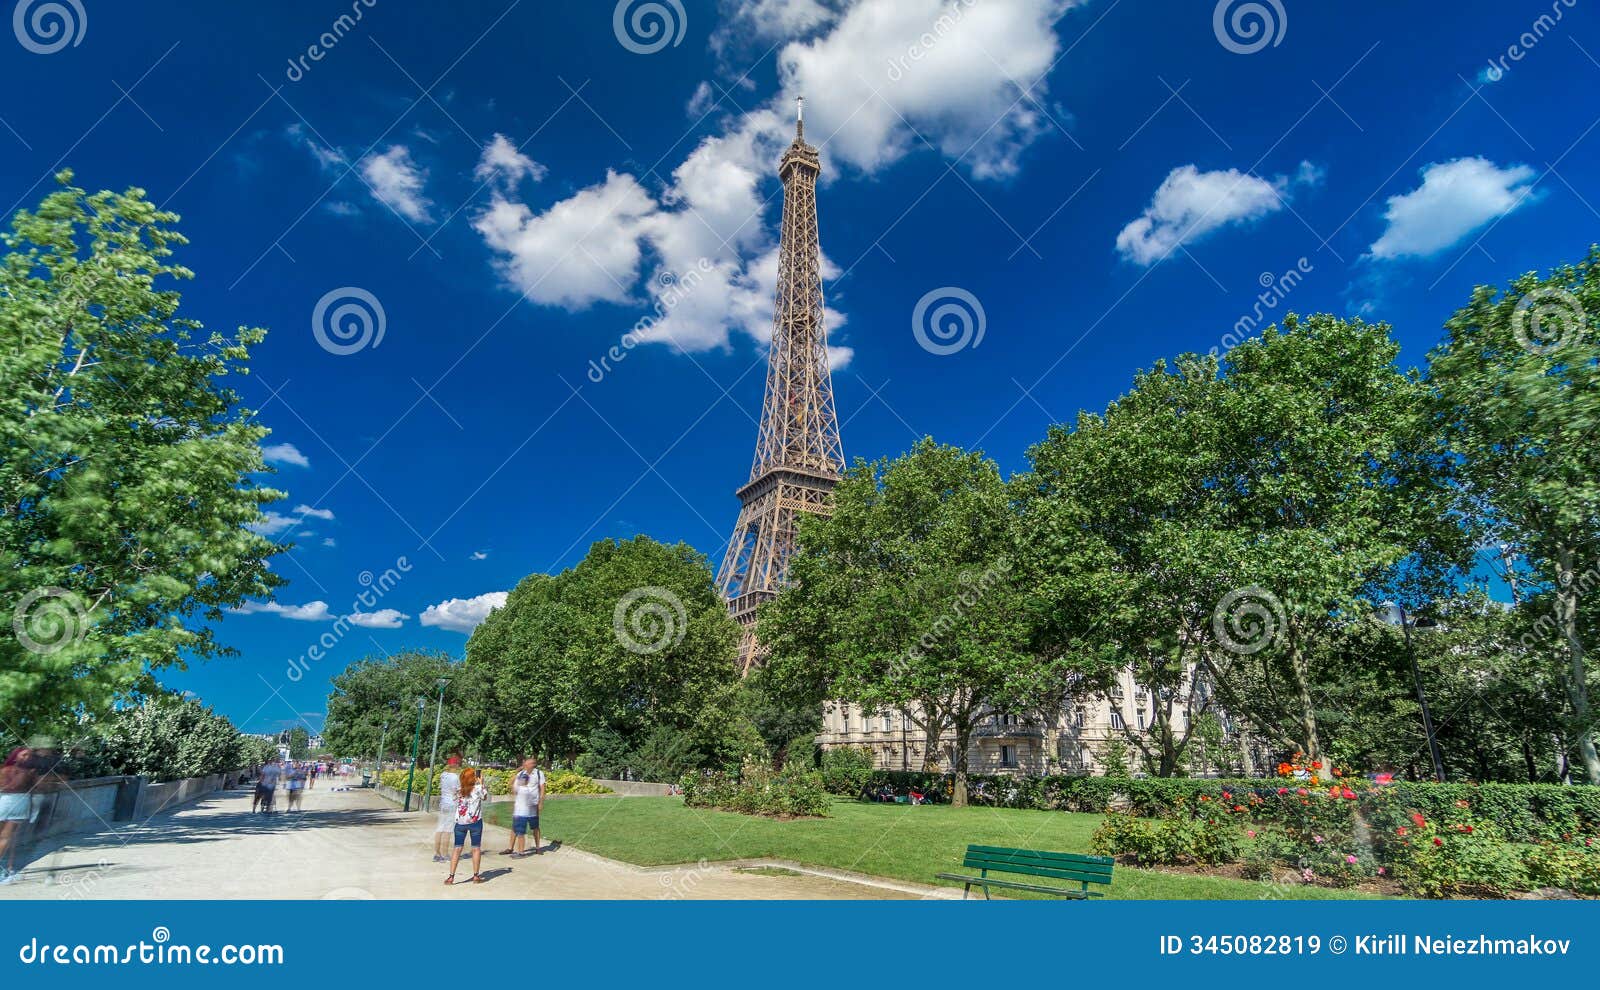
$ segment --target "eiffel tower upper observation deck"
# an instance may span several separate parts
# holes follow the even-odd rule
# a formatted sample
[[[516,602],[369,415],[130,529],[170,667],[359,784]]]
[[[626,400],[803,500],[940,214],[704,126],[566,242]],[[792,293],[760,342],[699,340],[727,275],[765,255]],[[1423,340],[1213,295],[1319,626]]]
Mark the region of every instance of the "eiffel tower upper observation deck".
[[[740,652],[741,669],[747,673],[758,659],[754,622],[757,605],[775,596],[786,580],[789,559],[794,549],[798,513],[830,513],[832,492],[844,467],[828,359],[815,191],[820,165],[817,149],[804,141],[803,102],[797,101],[796,138],[780,159],[778,171],[784,187],[774,319],[764,403],[750,479],[737,493],[742,507],[716,582],[743,631]]]

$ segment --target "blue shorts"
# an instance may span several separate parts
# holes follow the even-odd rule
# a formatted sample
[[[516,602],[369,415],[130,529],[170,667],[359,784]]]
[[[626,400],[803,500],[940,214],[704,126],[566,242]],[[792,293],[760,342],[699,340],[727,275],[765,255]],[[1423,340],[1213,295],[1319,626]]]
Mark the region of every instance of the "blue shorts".
[[[520,836],[524,835],[531,829],[538,832],[539,826],[539,817],[537,813],[530,816],[514,816],[512,826],[513,834]]]
[[[472,844],[475,849],[482,846],[483,823],[481,819],[475,822],[468,824],[457,823],[454,828],[454,845],[458,847],[463,846],[468,835],[472,836]]]

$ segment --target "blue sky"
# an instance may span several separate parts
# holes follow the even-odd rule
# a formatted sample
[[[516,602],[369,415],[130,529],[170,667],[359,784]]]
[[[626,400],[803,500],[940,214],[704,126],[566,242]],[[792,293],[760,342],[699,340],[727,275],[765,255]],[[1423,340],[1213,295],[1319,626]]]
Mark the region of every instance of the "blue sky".
[[[1265,325],[1287,310],[1356,313],[1393,323],[1406,363],[1419,363],[1472,286],[1577,258],[1600,236],[1600,113],[1586,97],[1600,85],[1600,14],[1581,0],[1343,3],[1176,0],[766,0],[651,4],[323,0],[267,5],[77,0],[66,27],[23,0],[0,59],[0,198],[31,206],[65,166],[88,188],[138,186],[183,217],[186,314],[213,327],[270,327],[241,391],[267,426],[284,501],[272,526],[296,546],[274,564],[289,581],[275,602],[226,619],[221,637],[243,655],[166,677],[254,731],[321,721],[330,676],[357,658],[419,646],[461,652],[470,623],[526,573],[571,567],[594,540],[645,533],[720,557],[749,467],[761,395],[779,189],[772,165],[792,132],[792,96],[806,96],[807,135],[825,157],[820,209],[838,403],[847,458],[894,455],[922,434],[983,449],[1011,471],[1048,425],[1103,406],[1156,358],[1224,346],[1243,318]],[[294,680],[287,671],[345,613],[364,622]],[[356,606],[364,582],[393,568],[399,577],[378,602]],[[967,322],[916,327],[956,299]],[[638,343],[600,364],[643,317]]]

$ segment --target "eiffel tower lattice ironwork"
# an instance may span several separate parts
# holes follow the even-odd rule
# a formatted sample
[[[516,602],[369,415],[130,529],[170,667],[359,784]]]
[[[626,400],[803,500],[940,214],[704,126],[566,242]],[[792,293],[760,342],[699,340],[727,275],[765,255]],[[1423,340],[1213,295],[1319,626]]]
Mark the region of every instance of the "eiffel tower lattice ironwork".
[[[827,514],[844,464],[828,359],[815,191],[820,168],[818,152],[804,141],[803,104],[797,102],[796,138],[779,161],[779,173],[784,189],[774,321],[763,408],[750,480],[737,492],[742,508],[716,581],[732,616],[743,626],[739,664],[747,674],[760,656],[754,626],[757,606],[775,596],[786,580],[800,513]]]

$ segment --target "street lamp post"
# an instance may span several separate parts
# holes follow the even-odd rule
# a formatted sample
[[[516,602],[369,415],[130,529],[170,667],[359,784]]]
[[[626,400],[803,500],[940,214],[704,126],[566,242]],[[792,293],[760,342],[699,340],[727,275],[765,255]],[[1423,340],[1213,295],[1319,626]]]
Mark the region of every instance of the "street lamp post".
[[[429,803],[431,795],[431,784],[437,762],[437,749],[442,717],[442,703],[445,689],[449,682],[449,678],[442,677],[437,679],[438,695],[436,714],[436,722],[422,805],[423,812],[429,811]]]
[[[373,785],[375,789],[381,785],[381,779],[383,759],[385,749],[386,737],[390,724],[387,719],[383,725],[382,731],[380,735],[380,744],[378,748],[377,759]]]
[[[415,771],[420,747],[420,739],[426,702],[425,698],[419,696],[416,700],[417,720],[414,737],[410,768],[408,773],[406,794],[404,802],[403,811],[409,812],[411,803]]]
[[[1416,691],[1436,782],[1443,783],[1445,779],[1442,757],[1425,692],[1411,637],[1411,618],[1403,604],[1397,605],[1401,622],[1407,655]]]

